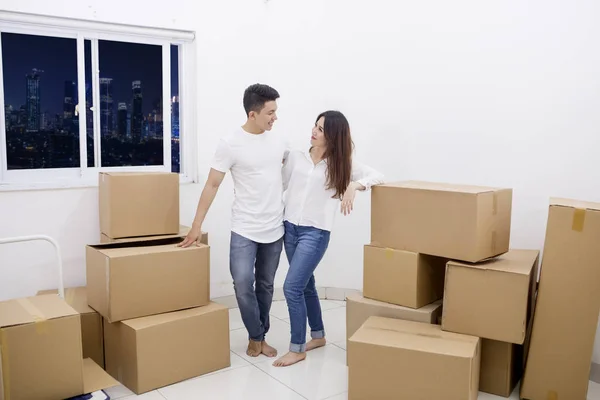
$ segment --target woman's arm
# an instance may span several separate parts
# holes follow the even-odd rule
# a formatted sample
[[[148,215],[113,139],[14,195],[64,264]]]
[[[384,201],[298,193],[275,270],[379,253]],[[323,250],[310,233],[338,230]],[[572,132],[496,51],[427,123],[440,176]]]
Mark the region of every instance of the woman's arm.
[[[344,215],[348,215],[353,209],[353,202],[355,197],[356,191],[362,191],[369,190],[374,185],[380,184],[384,183],[384,175],[372,168],[360,163],[353,162],[352,169],[351,182],[343,197],[342,198],[341,211]]]

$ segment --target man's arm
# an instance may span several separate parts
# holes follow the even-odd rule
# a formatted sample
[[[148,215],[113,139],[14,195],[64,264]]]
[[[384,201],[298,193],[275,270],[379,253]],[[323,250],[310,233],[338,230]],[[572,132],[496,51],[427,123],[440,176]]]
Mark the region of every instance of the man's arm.
[[[198,240],[201,235],[201,228],[207,213],[226,174],[211,168],[208,178],[201,195],[196,212],[196,214],[190,231],[184,241],[179,244],[179,247],[187,247],[198,242]]]

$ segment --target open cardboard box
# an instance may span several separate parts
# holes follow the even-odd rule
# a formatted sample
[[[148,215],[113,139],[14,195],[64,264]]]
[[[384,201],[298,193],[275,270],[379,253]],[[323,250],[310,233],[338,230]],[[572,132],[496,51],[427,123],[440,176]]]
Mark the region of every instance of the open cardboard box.
[[[90,359],[83,359],[82,352],[81,323],[80,314],[58,296],[49,294],[0,302],[0,400],[20,399],[37,400],[52,398],[63,399],[89,393],[118,385],[118,383]]]

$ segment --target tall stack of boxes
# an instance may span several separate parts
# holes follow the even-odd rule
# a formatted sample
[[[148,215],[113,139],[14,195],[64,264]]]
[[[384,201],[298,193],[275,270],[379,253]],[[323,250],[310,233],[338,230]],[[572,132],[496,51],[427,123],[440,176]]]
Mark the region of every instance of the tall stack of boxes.
[[[101,244],[87,246],[86,253],[87,287],[88,304],[103,317],[105,367],[107,372],[136,394],[142,393],[230,366],[229,322],[228,309],[210,301],[210,249],[207,243],[207,235],[203,233],[202,244],[185,248],[177,247],[188,231],[179,225],[179,175],[170,173],[104,173],[100,175],[99,192],[100,224],[103,239]]]
[[[524,363],[523,348],[527,340],[534,302],[536,275],[539,253],[535,251],[509,249],[512,201],[512,190],[411,181],[375,186],[372,193],[371,243],[365,247],[363,302],[371,302],[371,312],[358,313],[353,305],[358,299],[348,298],[348,333],[349,399],[381,398],[476,399],[479,390],[508,397],[520,378]],[[421,318],[433,308],[436,318]],[[388,370],[403,371],[387,377]],[[391,314],[390,307],[403,311]]]
[[[91,357],[116,379],[135,393],[139,394],[230,366],[229,322],[228,309],[210,301],[210,250],[207,233],[203,232],[199,244],[184,249],[177,246],[189,232],[189,228],[179,225],[179,175],[170,173],[101,173],[99,178],[100,244],[90,245],[86,248],[87,287],[65,289],[65,300],[82,313],[83,356]]]

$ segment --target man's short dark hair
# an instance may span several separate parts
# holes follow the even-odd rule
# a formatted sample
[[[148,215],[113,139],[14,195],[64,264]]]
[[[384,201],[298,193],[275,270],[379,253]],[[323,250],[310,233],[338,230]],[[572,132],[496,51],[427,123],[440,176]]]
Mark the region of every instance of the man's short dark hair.
[[[267,85],[261,84],[256,84],[249,86],[244,93],[243,104],[247,116],[252,111],[256,112],[260,112],[264,107],[266,102],[270,101],[274,101],[280,97],[278,92],[273,88]]]

